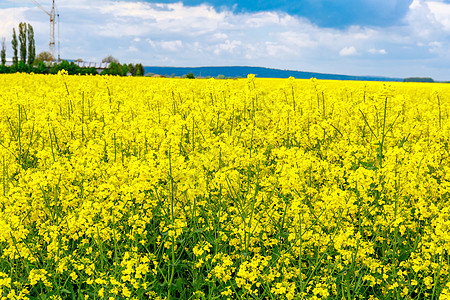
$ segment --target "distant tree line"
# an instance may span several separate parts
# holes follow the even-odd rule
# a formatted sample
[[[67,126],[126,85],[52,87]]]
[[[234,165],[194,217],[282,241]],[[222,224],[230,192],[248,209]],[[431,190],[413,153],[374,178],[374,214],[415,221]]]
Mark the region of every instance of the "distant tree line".
[[[404,78],[403,82],[435,82],[432,78],[426,77],[407,77],[409,78]]]
[[[29,24],[20,22],[18,30],[18,36],[14,27],[11,42],[13,53],[12,62],[12,66],[6,66],[6,43],[3,36],[0,54],[1,65],[0,66],[0,73],[13,73],[20,72],[42,74],[56,74],[61,70],[65,70],[71,75],[86,75],[90,74],[94,75],[99,73],[95,67],[81,67],[73,62],[63,61],[56,63],[53,55],[49,52],[42,52],[36,56],[34,33],[33,27]],[[101,76],[106,74],[124,76],[143,76],[145,72],[144,67],[140,64],[127,64],[121,65],[117,59],[109,55],[103,59],[103,62],[110,62],[109,67],[101,72]],[[82,61],[80,58],[76,61]]]
[[[112,56],[110,55],[109,55],[102,60],[103,63],[109,63],[109,67],[101,72],[100,75],[108,75],[131,76],[144,76],[145,74],[145,70],[142,64],[139,63],[134,65],[130,63],[131,64],[120,64],[118,60]]]

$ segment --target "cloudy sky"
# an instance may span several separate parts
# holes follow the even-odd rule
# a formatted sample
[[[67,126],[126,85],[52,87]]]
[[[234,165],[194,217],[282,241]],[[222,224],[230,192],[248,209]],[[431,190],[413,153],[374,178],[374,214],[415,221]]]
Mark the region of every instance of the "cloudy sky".
[[[259,66],[306,71],[358,75],[374,75],[400,77],[420,76],[433,78],[437,80],[450,80],[450,0],[269,0],[238,1],[226,0],[159,0],[145,1],[123,0],[55,0],[60,17],[60,48],[61,58],[73,59],[80,58],[86,61],[99,61],[109,53],[123,62],[142,63],[148,66],[215,66],[236,65]],[[49,38],[49,17],[29,0],[0,0],[0,37],[6,37],[8,56],[12,56],[10,42],[13,28],[22,21],[32,24],[35,30],[37,52],[47,50]],[[41,5],[50,10],[52,0],[38,0]]]

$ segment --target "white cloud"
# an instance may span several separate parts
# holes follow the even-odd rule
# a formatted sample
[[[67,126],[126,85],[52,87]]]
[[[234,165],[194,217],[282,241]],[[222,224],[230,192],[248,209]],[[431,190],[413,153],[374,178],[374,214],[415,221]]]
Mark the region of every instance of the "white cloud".
[[[420,0],[413,0],[409,7],[410,11],[411,10],[415,9],[421,6],[422,4]]]
[[[172,51],[176,51],[182,48],[183,47],[183,43],[181,40],[177,40],[165,41],[166,40],[160,41],[155,41],[148,39],[147,41],[150,45],[153,48],[157,50]]]
[[[151,34],[158,30],[162,30],[166,33],[184,33],[188,35],[197,35],[215,31],[219,26],[226,23],[225,19],[231,13],[227,12],[218,12],[211,6],[206,5],[192,6],[184,6],[182,2],[156,5],[150,3],[138,2],[115,2],[106,0],[102,0],[98,5],[98,10],[101,16],[107,16],[111,22],[116,23],[115,30],[107,32],[103,31],[103,34],[120,36],[127,35],[131,35],[133,32],[138,35],[147,34]]]
[[[172,41],[162,41],[160,44],[161,48],[165,50],[172,51],[176,51],[182,48],[183,44],[181,40],[176,40]]]
[[[277,57],[284,56],[287,54],[292,54],[295,50],[285,45],[280,43],[270,42],[266,42],[265,45],[265,52],[268,56]]]
[[[339,55],[344,56],[352,56],[357,54],[357,51],[355,47],[353,46],[349,46],[351,47],[345,47],[340,50]]]
[[[228,35],[220,32],[216,33],[214,33],[213,36],[215,39],[220,40],[224,40],[228,38]]]
[[[432,47],[441,47],[442,45],[442,43],[438,41],[432,41],[434,42],[430,42],[428,45]]]
[[[259,12],[257,13],[244,15],[245,20],[244,24],[249,27],[252,28],[259,28],[264,27],[270,25],[280,24],[284,23],[289,22],[290,19],[283,19],[278,13],[272,12]]]
[[[372,48],[368,50],[369,53],[374,54],[383,54],[383,55],[387,54],[387,51],[384,49],[378,49]]]
[[[232,41],[226,40],[225,43],[218,44],[214,50],[214,54],[219,55],[222,53],[227,52],[231,54],[235,52],[236,49],[242,45],[242,42],[238,40],[234,40]]]
[[[441,6],[433,1],[414,0],[412,4],[410,5],[410,9],[405,19],[408,25],[409,34],[407,35],[411,38],[422,40],[431,38],[437,34],[439,34],[444,26],[444,24],[439,22],[436,16],[438,12],[437,6]]]
[[[429,1],[426,3],[429,9],[429,10],[434,18],[442,27],[445,31],[450,31],[450,4],[434,1]]]
[[[26,8],[8,8],[6,9],[0,9],[0,37],[4,37],[8,39],[8,40],[11,39],[12,35],[12,28],[16,27],[16,31],[17,30],[18,24],[18,20],[22,20],[25,19],[24,14],[28,9]]]
[[[439,54],[442,51],[448,51],[448,49],[443,48],[443,46],[441,42],[437,41],[433,41],[433,42],[428,43],[428,48],[430,53],[435,53]]]
[[[316,48],[319,44],[319,42],[315,39],[313,35],[312,35],[307,32],[287,31],[279,34],[279,40],[283,42],[284,44],[297,48],[307,48],[312,49]]]

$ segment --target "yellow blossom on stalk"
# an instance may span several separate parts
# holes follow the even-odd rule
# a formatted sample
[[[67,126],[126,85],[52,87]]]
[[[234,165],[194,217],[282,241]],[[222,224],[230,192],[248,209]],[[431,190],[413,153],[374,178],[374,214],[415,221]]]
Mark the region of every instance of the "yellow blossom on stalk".
[[[99,297],[103,297],[104,295],[104,288],[103,287],[99,289],[98,292]]]
[[[450,235],[450,174],[450,85],[441,83],[371,82],[257,78],[255,74],[236,80],[190,80],[162,78],[102,76],[71,76],[63,69],[58,75],[0,74],[0,245],[0,293],[5,299],[41,297],[42,289],[61,291],[62,299],[79,283],[84,293],[101,297],[148,297],[154,299],[185,297],[294,299],[310,297],[315,299],[348,297],[348,278],[360,278],[355,298],[366,299],[424,296],[446,298],[448,294]],[[72,284],[65,285],[57,278],[67,277]],[[200,293],[206,285],[209,295]]]
[[[200,291],[196,291],[191,295],[195,298],[193,299],[201,299],[205,296],[204,292]]]
[[[28,278],[30,285],[36,285],[39,281],[43,283],[48,287],[50,287],[53,285],[49,282],[48,277],[48,272],[44,269],[34,269],[32,270],[31,270],[29,275]]]
[[[230,296],[234,293],[233,292],[230,288],[229,286],[225,288],[227,289],[222,292],[221,293],[222,296]]]
[[[78,274],[75,272],[71,272],[70,275],[71,279],[75,281],[78,277]]]
[[[275,286],[271,288],[271,291],[273,294],[281,296],[289,300],[294,298],[295,294],[295,283],[279,282],[275,284]],[[323,292],[319,291],[320,294]]]
[[[428,276],[429,277],[424,278],[424,282],[427,288],[428,289],[432,289],[433,285],[433,281],[432,277]]]
[[[326,286],[326,285],[318,283],[314,288],[312,291],[314,294],[315,295],[323,298],[327,298],[329,296],[329,292],[327,287]]]
[[[193,251],[194,255],[198,257],[203,255],[203,253],[208,252],[209,254],[211,246],[212,245],[208,242],[204,241],[194,246]]]
[[[12,281],[11,279],[6,273],[0,272],[0,287],[5,286],[5,287],[9,287],[10,286]]]
[[[125,297],[129,297],[131,296],[131,292],[125,285],[122,289],[122,295]]]

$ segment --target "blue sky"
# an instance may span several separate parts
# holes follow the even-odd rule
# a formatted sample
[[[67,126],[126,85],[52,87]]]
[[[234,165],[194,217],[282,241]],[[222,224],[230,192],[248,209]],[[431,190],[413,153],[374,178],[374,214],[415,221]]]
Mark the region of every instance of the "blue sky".
[[[122,62],[142,63],[146,65],[177,66],[242,65],[272,67],[283,69],[356,75],[374,75],[400,77],[420,76],[433,78],[437,80],[450,80],[450,0],[310,0],[292,1],[274,0],[268,1],[194,0],[176,1],[160,0],[150,1],[76,0],[56,0],[60,18],[60,34],[61,58],[81,58],[86,61],[99,61],[110,53]],[[12,53],[10,44],[12,28],[22,21],[32,24],[35,29],[37,52],[48,50],[49,30],[48,17],[29,0],[0,0],[0,37],[6,37],[8,56]],[[52,0],[39,0],[42,6],[50,9]]]
[[[412,1],[413,0],[365,0],[359,1],[349,0],[345,1],[341,0],[319,0],[285,1],[281,0],[261,1],[262,0],[250,1],[212,0],[208,1],[196,0],[183,1],[184,5],[194,6],[206,3],[220,9],[231,10],[237,13],[248,13],[264,11],[270,11],[288,14],[299,17],[306,17],[312,22],[320,26],[336,28],[344,28],[350,25],[361,25],[365,26],[369,25],[384,26],[388,25],[399,24],[399,17],[405,16]],[[165,3],[173,3],[177,1],[161,1]]]

